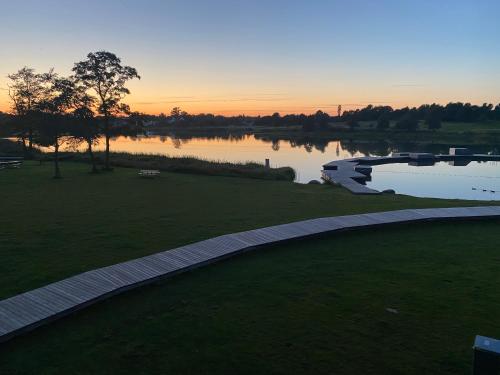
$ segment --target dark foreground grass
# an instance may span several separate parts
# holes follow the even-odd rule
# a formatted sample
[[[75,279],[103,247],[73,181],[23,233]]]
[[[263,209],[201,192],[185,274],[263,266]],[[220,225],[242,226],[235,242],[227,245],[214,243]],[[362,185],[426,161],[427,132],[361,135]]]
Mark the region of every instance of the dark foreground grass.
[[[284,374],[469,374],[471,364],[471,347],[475,333],[500,337],[500,303],[497,290],[500,284],[499,221],[415,224],[335,234],[322,239],[296,242],[260,250],[113,298],[70,317],[3,344],[0,350],[0,373],[13,374]]]
[[[0,298],[4,298],[84,271],[153,253],[223,234],[316,217],[417,207],[437,207],[479,203],[415,198],[395,195],[370,197],[353,195],[343,189],[325,185],[301,185],[288,182],[168,173],[162,173],[159,178],[150,180],[138,177],[136,169],[120,169],[95,175],[89,174],[87,164],[62,162],[63,180],[52,180],[52,166],[28,162],[20,170],[0,170]]]

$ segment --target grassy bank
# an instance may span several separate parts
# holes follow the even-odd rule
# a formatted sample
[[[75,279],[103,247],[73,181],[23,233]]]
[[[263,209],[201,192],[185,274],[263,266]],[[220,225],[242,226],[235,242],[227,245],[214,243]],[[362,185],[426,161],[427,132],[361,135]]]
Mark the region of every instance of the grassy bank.
[[[193,157],[171,157],[163,155],[147,154],[137,154],[118,152],[112,152],[110,156],[110,164],[115,167],[142,169],[157,169],[163,171],[182,173],[187,173],[214,176],[243,177],[268,180],[275,180],[294,181],[295,177],[295,171],[291,167],[271,168],[266,168],[264,164],[254,162],[236,163],[221,161],[206,160]],[[5,139],[0,139],[0,156],[23,156],[23,151],[21,145],[17,142]],[[59,159],[80,162],[91,163],[87,153],[79,152],[62,152]],[[50,153],[41,154],[39,150],[35,150],[35,159],[42,162],[49,162],[53,160],[53,155]],[[103,164],[104,158],[104,152],[94,152],[97,164]]]
[[[206,160],[193,157],[170,157],[162,155],[146,154],[134,154],[113,152],[110,156],[110,164],[116,167],[143,169],[157,169],[162,171],[217,176],[240,177],[244,177],[269,180],[278,180],[293,181],[295,178],[295,172],[291,167],[273,168],[266,168],[264,164],[254,162],[236,163]],[[77,153],[67,155],[72,157],[72,160],[88,162],[88,158],[85,154]],[[98,162],[104,161],[104,153],[97,151],[96,156]]]
[[[500,335],[499,322],[492,318],[500,312],[496,299],[498,222],[472,222],[407,226],[340,234],[320,240],[300,242],[266,249],[186,274],[159,284],[120,296],[5,344],[0,351],[0,373],[148,373],[233,373],[236,367],[239,373],[403,373],[408,374],[431,373],[457,374],[469,370],[473,334]],[[91,175],[83,163],[63,162],[64,179],[51,180],[51,165],[28,162],[20,169],[0,171],[1,210],[0,221],[0,299],[87,270],[226,233],[315,217],[416,207],[438,207],[481,204],[476,202],[411,198],[404,196],[354,196],[343,189],[324,185],[301,185],[288,182],[169,173],[152,180],[138,178],[136,169],[116,168],[114,172]],[[387,312],[386,308],[398,309],[398,314]]]

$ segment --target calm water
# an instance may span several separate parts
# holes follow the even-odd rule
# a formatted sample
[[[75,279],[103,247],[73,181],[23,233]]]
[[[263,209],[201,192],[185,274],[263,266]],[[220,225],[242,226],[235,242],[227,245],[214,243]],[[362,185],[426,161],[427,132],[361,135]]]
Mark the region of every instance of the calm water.
[[[313,179],[320,180],[322,165],[333,160],[366,155],[386,155],[394,151],[415,151],[439,153],[447,153],[450,146],[465,146],[463,145],[439,145],[393,144],[382,142],[331,141],[305,138],[283,140],[251,135],[179,138],[167,136],[154,136],[133,138],[119,137],[111,141],[111,149],[115,151],[162,154],[172,156],[193,156],[206,159],[240,162],[255,161],[263,163],[269,157],[272,167],[291,166],[297,171],[297,182],[306,183]],[[448,163],[438,163],[434,166],[410,166],[406,164],[393,164],[374,167],[371,181],[366,184],[378,190],[393,189],[398,193],[424,197],[494,200],[500,200],[500,164],[496,162],[477,163],[473,162],[466,166],[454,166]],[[496,150],[493,146],[475,147],[473,152],[484,153]],[[103,150],[104,144],[103,140],[97,148]]]
[[[457,166],[447,162],[440,162],[432,166],[411,166],[407,164],[394,164],[382,165],[373,167],[372,181],[367,182],[367,186],[378,190],[393,189],[398,193],[422,197],[450,198],[480,200],[500,200],[500,162],[471,162],[466,166]]]

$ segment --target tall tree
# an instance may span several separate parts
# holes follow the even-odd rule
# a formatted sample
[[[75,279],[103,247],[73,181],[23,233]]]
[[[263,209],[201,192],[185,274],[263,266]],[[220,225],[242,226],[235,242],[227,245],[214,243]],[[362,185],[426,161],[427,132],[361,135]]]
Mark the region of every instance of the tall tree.
[[[141,79],[135,68],[122,65],[121,60],[115,54],[105,51],[99,51],[94,53],[89,53],[86,60],[76,63],[73,69],[76,79],[83,84],[86,88],[94,91],[97,96],[98,104],[98,112],[103,116],[104,122],[103,130],[106,142],[105,157],[105,169],[110,171],[109,158],[109,143],[111,135],[110,122],[111,118],[120,114],[129,112],[129,107],[121,102],[124,97],[131,92],[125,85],[129,80],[136,78]]]
[[[71,142],[75,148],[77,146],[84,142],[86,143],[92,168],[92,173],[97,173],[98,171],[92,147],[98,143],[100,129],[99,131],[98,119],[95,116],[94,112],[95,106],[95,98],[91,96],[86,92],[85,88],[75,83],[75,89],[73,103],[73,107],[74,109],[71,114],[72,119],[71,134]]]
[[[180,118],[181,116],[181,108],[176,106],[177,107],[173,107],[170,113],[170,116],[176,120]]]
[[[68,134],[68,112],[74,105],[75,91],[75,84],[74,79],[59,77],[55,74],[51,74],[49,84],[43,98],[37,105],[35,109],[39,126],[39,144],[46,146],[52,146],[54,149],[54,178],[60,178],[61,176],[59,165],[59,149],[64,139]]]
[[[390,125],[390,123],[389,116],[386,114],[381,114],[377,121],[377,129],[380,130],[385,130],[389,129]]]
[[[407,112],[396,122],[395,127],[398,130],[414,131],[418,130],[419,125],[419,121],[418,120],[412,112]]]
[[[22,141],[26,156],[32,157],[33,153],[34,129],[33,112],[46,94],[46,85],[51,76],[51,72],[47,74],[36,73],[34,69],[27,67],[23,67],[15,73],[8,75],[8,90],[9,96],[12,102],[12,107],[13,111],[16,115],[16,127],[19,137]]]
[[[441,113],[438,106],[437,106],[433,104],[429,108],[425,116],[425,121],[427,125],[429,130],[436,130],[440,128],[441,128]]]

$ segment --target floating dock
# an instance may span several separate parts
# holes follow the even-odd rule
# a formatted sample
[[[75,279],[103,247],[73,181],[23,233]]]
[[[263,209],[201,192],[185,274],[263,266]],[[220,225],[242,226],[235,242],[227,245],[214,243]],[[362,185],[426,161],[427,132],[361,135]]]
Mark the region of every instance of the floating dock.
[[[478,154],[473,154],[464,148],[450,148],[450,154],[440,154],[436,155],[429,153],[415,153],[405,152],[395,153],[390,156],[374,157],[359,157],[333,161],[323,165],[322,178],[327,181],[337,185],[343,186],[354,194],[364,194],[368,195],[381,194],[381,192],[370,188],[365,185],[366,181],[371,180],[371,166],[399,163],[406,163],[417,166],[430,166],[436,163],[445,161],[457,166],[464,166],[468,164],[472,161],[500,161],[500,155]]]

